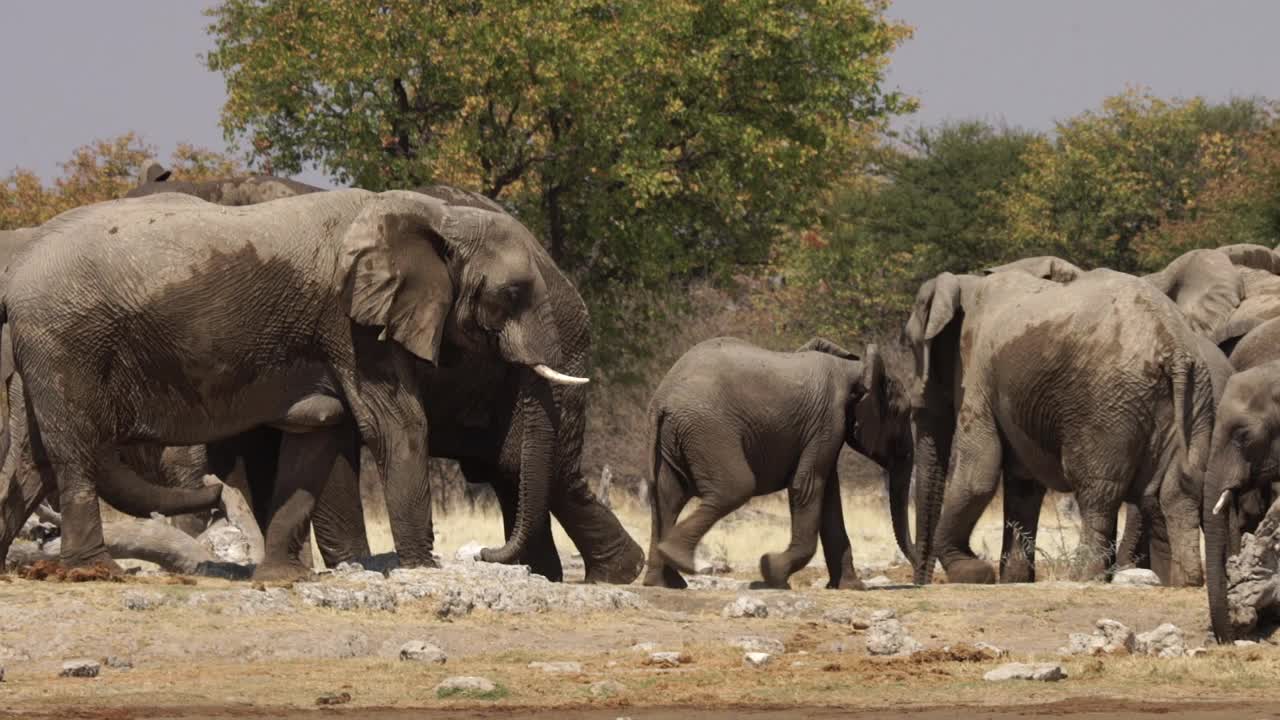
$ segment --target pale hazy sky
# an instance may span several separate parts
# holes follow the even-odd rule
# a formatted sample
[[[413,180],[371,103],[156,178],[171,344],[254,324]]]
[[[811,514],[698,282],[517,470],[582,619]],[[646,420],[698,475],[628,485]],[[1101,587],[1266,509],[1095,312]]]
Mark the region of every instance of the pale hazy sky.
[[[1256,0],[896,0],[889,14],[916,26],[916,34],[892,59],[888,83],[921,99],[921,110],[898,125],[929,124],[948,119],[982,118],[1043,130],[1135,83],[1166,96],[1204,95],[1214,100],[1241,94],[1280,98],[1280,44],[1273,39],[1280,24],[1280,2]],[[216,119],[225,93],[220,76],[206,71],[197,56],[210,46],[204,32],[207,0],[0,0],[0,176],[17,167],[28,167],[50,179],[75,146],[135,129],[166,158],[180,140],[220,149],[225,145]]]

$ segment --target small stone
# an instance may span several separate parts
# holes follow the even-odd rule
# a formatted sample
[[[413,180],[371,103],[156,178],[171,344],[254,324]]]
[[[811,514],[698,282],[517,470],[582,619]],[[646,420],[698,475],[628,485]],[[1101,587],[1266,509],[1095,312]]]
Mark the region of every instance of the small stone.
[[[1114,573],[1110,584],[1120,586],[1132,586],[1141,587],[1160,586],[1161,582],[1157,574],[1153,571],[1149,569],[1135,568],[1130,568]]]
[[[128,591],[122,595],[122,604],[126,609],[134,611],[143,611],[152,610],[165,603],[165,597],[158,593],[152,592]]]
[[[472,540],[459,547],[454,556],[456,561],[477,561],[481,552],[485,546],[477,541]]]
[[[603,680],[592,683],[588,689],[589,693],[594,697],[605,698],[617,696],[626,692],[626,686],[619,682],[611,680]]]
[[[687,652],[656,652],[652,653],[645,659],[644,664],[646,665],[664,668],[674,668],[693,661],[691,657]]]
[[[886,576],[882,575],[878,575],[863,581],[863,584],[865,588],[887,587],[893,584],[892,580]]]
[[[757,668],[763,667],[770,663],[772,659],[772,655],[764,652],[746,652],[743,659],[745,666]]]
[[[1201,657],[1208,654],[1208,650],[1204,647],[1197,647],[1187,651],[1186,656],[1193,658]]]
[[[767,605],[759,599],[749,596],[739,596],[735,601],[725,606],[722,611],[722,616],[728,618],[742,618],[746,617],[767,618],[769,613]]]
[[[1059,649],[1059,653],[1065,655],[1096,655],[1129,654],[1134,652],[1136,645],[1136,638],[1131,629],[1116,620],[1101,619],[1096,622],[1096,629],[1092,636],[1079,633],[1070,633],[1068,645]]]
[[[854,610],[847,608],[834,608],[824,613],[823,621],[834,624],[847,625],[857,629],[865,629],[869,628],[870,624],[866,619],[858,615]]]
[[[583,668],[581,663],[572,661],[555,661],[549,662],[535,661],[528,664],[529,669],[541,669],[544,673],[565,674],[579,674],[583,672]]]
[[[411,661],[435,664],[446,664],[447,656],[444,651],[435,645],[418,640],[414,640],[405,643],[400,649],[399,658],[403,661]]]
[[[62,668],[59,674],[60,677],[72,677],[93,678],[98,677],[101,669],[101,664],[97,661],[86,659],[76,659],[66,661],[62,664]]]
[[[974,647],[989,654],[994,658],[1006,657],[1009,654],[1007,650],[985,642],[976,642]]]
[[[1151,631],[1137,635],[1135,641],[1135,649],[1138,654],[1161,657],[1183,657],[1186,653],[1184,636],[1181,629],[1171,623],[1164,623]]]
[[[108,656],[103,661],[103,663],[106,667],[118,670],[129,670],[133,668],[132,662],[127,658],[116,656]]]
[[[774,654],[783,654],[786,650],[783,642],[774,638],[758,636],[739,636],[728,640],[728,645],[741,649],[746,652],[758,652]]]
[[[866,645],[868,653],[872,655],[909,655],[922,649],[920,643],[910,636],[906,630],[896,618],[896,613],[891,610],[882,610],[872,614],[872,621],[867,634]]]
[[[1233,642],[1233,645],[1237,647],[1246,647],[1255,646],[1258,644],[1256,641],[1240,639]]]
[[[1049,682],[1059,681],[1067,677],[1061,666],[1053,663],[1037,663],[1033,664],[1021,663],[1007,663],[984,674],[984,680],[994,682],[1013,680],[1025,680]]]
[[[455,676],[447,678],[436,686],[437,697],[443,698],[458,695],[483,695],[496,692],[497,687],[494,683],[486,678],[474,676]]]

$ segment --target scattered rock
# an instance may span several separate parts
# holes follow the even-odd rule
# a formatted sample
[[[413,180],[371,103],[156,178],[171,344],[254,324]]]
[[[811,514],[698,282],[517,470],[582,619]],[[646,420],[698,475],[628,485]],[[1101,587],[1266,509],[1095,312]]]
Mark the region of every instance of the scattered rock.
[[[392,570],[384,587],[402,604],[426,598],[441,600],[448,598],[448,613],[468,607],[512,614],[540,613],[553,609],[573,611],[636,609],[645,605],[637,593],[615,586],[554,583],[539,575],[531,574],[527,566],[498,564],[475,561],[448,564],[439,569],[414,568]]]
[[[443,650],[432,644],[419,640],[414,640],[405,643],[399,650],[399,658],[403,661],[411,661],[435,664],[446,664],[447,656]]]
[[[783,642],[774,638],[759,636],[738,636],[728,640],[728,645],[741,649],[746,652],[756,652],[774,654],[785,654],[785,646]]]
[[[1129,654],[1134,652],[1136,644],[1135,634],[1128,627],[1117,621],[1106,619],[1099,619],[1096,624],[1096,629],[1092,636],[1081,633],[1073,633],[1069,635],[1068,645],[1059,649],[1059,653],[1065,655],[1096,655]]]
[[[814,610],[817,606],[813,600],[803,597],[792,598],[782,597],[773,601],[769,607],[768,613],[776,617],[794,617],[802,615]]]
[[[878,575],[863,581],[864,588],[872,588],[891,586],[893,583],[891,579],[884,575]]]
[[[746,666],[756,668],[760,668],[769,664],[772,659],[772,655],[765,652],[747,652],[744,656],[743,661]]]
[[[1233,641],[1233,645],[1237,647],[1246,647],[1255,646],[1258,644],[1256,641],[1241,639]]]
[[[886,609],[873,613],[869,629],[867,634],[866,645],[868,653],[872,655],[909,655],[914,652],[921,650],[922,646],[908,634],[906,630],[897,619],[895,611]]]
[[[481,552],[485,546],[477,541],[471,540],[458,548],[454,556],[456,561],[478,561]]]
[[[1163,623],[1152,631],[1137,635],[1135,641],[1135,650],[1137,654],[1160,657],[1181,657],[1186,655],[1186,650],[1184,636],[1181,629],[1171,623]]]
[[[631,651],[640,652],[648,653],[656,651],[657,644],[652,642],[638,642],[629,647]]]
[[[63,662],[59,677],[97,678],[101,669],[101,664],[97,661],[86,659],[74,659]]]
[[[1208,650],[1204,647],[1197,647],[1187,651],[1186,656],[1192,658],[1200,657],[1208,654]]]
[[[362,588],[341,587],[325,583],[303,583],[293,586],[304,603],[311,606],[346,611],[358,609],[365,609],[394,612],[398,603],[397,597],[390,589],[373,585],[367,585]]]
[[[1118,571],[1112,577],[1111,584],[1119,586],[1160,586],[1161,582],[1158,576],[1154,571],[1148,569],[1134,568]]]
[[[210,528],[200,536],[201,544],[205,546],[217,561],[238,564],[248,564],[253,562],[251,546],[247,535],[238,527],[230,523],[223,523]]]
[[[612,697],[620,695],[626,692],[627,688],[622,683],[611,680],[603,680],[592,683],[587,690],[593,697],[604,698]]]
[[[985,642],[977,642],[973,646],[981,651],[988,653],[994,658],[1006,657],[1009,654],[1007,650]]]
[[[824,613],[823,620],[828,623],[845,625],[864,630],[870,627],[869,621],[857,614],[853,609],[845,608],[834,608]]]
[[[722,617],[731,618],[742,618],[746,617],[765,618],[769,615],[768,606],[762,601],[757,598],[743,595],[739,597],[733,602],[725,606],[721,613]]]
[[[136,611],[143,611],[155,609],[166,602],[165,596],[159,593],[153,592],[146,592],[130,590],[125,592],[122,597],[122,604],[126,609]]]
[[[679,652],[656,652],[652,653],[645,659],[644,664],[650,666],[665,668],[674,668],[692,662],[691,656],[687,652],[681,651]]]
[[[685,578],[689,590],[714,590],[737,591],[745,589],[751,585],[749,581],[713,575],[694,575]]]
[[[463,617],[470,614],[475,609],[475,602],[473,598],[465,595],[459,590],[446,591],[437,608],[435,613],[438,618],[444,620],[450,620],[456,617]]]
[[[1067,677],[1061,666],[1053,663],[1038,663],[1034,664],[1020,663],[1007,663],[984,674],[984,680],[995,682],[1013,680],[1026,680],[1052,682],[1061,680]]]
[[[107,656],[101,663],[107,667],[117,670],[131,670],[133,665],[130,659],[112,655],[114,656]]]
[[[489,679],[475,676],[455,676],[447,678],[436,686],[436,693],[438,698],[460,697],[471,697],[486,699],[498,694],[498,686]]]
[[[528,668],[533,669],[541,669],[544,673],[561,674],[580,674],[584,671],[581,663],[573,661],[555,661],[547,662],[539,661],[529,662]]]
[[[1280,605],[1280,513],[1270,509],[1253,533],[1243,534],[1239,553],[1227,559],[1227,601],[1229,617],[1237,636],[1246,636],[1256,632],[1263,615],[1275,615]]]

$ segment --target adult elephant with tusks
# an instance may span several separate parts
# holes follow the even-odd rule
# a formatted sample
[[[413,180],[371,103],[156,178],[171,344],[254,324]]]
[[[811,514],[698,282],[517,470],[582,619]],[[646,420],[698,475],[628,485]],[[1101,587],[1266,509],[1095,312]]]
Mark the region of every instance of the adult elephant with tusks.
[[[445,332],[478,335],[508,361],[537,379],[520,401],[530,418],[552,413],[551,382],[586,382],[555,370],[562,358],[558,335],[549,315],[546,282],[529,250],[528,231],[508,215],[453,205],[417,193],[347,190],[305,195],[242,208],[225,208],[174,193],[96,204],[65,213],[44,225],[39,242],[8,269],[0,305],[12,331],[16,366],[25,383],[33,459],[44,481],[57,487],[64,523],[62,559],[67,564],[114,563],[103,547],[95,481],[103,470],[120,471],[107,458],[117,445],[142,442],[176,445],[206,444],[265,424],[309,432],[287,432],[281,448],[281,475],[260,578],[301,573],[289,551],[295,549],[341,443],[341,415],[348,412],[384,478],[393,537],[403,566],[433,565],[426,417],[418,390],[418,363],[436,364]],[[504,554],[526,542],[537,519],[545,516],[547,486],[535,484],[521,490],[524,502]],[[527,440],[528,452],[552,455],[552,436]]]

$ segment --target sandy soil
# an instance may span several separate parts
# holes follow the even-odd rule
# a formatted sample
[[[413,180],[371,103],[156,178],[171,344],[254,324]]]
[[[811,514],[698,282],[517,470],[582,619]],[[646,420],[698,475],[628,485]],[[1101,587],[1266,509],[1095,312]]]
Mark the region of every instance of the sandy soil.
[[[250,585],[200,578],[190,584],[138,577],[123,583],[57,583],[10,578],[0,582],[0,663],[6,670],[0,689],[0,717],[166,718],[311,716],[319,697],[347,692],[352,700],[320,712],[371,718],[535,717],[553,707],[564,718],[880,717],[953,718],[959,706],[967,717],[1016,718],[1033,714],[1090,717],[1280,717],[1280,705],[1270,704],[1280,667],[1280,652],[1272,646],[1213,648],[1203,658],[1072,658],[1061,660],[1070,677],[1059,684],[985,683],[981,676],[999,661],[961,662],[942,654],[921,660],[874,658],[866,655],[864,631],[823,619],[826,612],[841,608],[863,618],[880,608],[893,608],[913,636],[927,647],[984,641],[1009,649],[1014,660],[1055,660],[1069,632],[1089,632],[1098,618],[1114,618],[1141,632],[1170,621],[1186,630],[1189,646],[1201,645],[1206,631],[1203,590],[1134,588],[1060,582],[1023,586],[904,586],[868,591],[746,591],[775,608],[768,618],[724,619],[720,610],[742,592],[729,590],[671,591],[634,587],[646,606],[631,610],[513,614],[480,610],[447,622],[436,617],[434,600],[402,603],[393,611],[320,609],[299,604],[285,612],[246,615],[231,597]],[[455,675],[480,675],[499,683],[501,692],[486,700],[439,699],[433,690],[442,678]],[[758,635],[784,641],[787,651],[764,669],[747,668],[728,637]],[[104,668],[97,679],[59,678],[57,672],[66,658],[127,658],[133,669]],[[398,661],[399,645],[410,639],[428,639],[450,654],[446,666]],[[673,670],[643,665],[646,654],[631,647],[644,642],[689,653],[693,662]],[[553,675],[527,666],[536,661],[574,660],[582,663],[582,673]],[[124,599],[132,591],[164,596],[166,602],[150,610],[129,610]],[[615,697],[596,698],[589,691],[591,682],[618,681],[627,688]],[[807,588],[818,572],[808,570],[793,585]],[[191,605],[197,593],[212,600]]]

